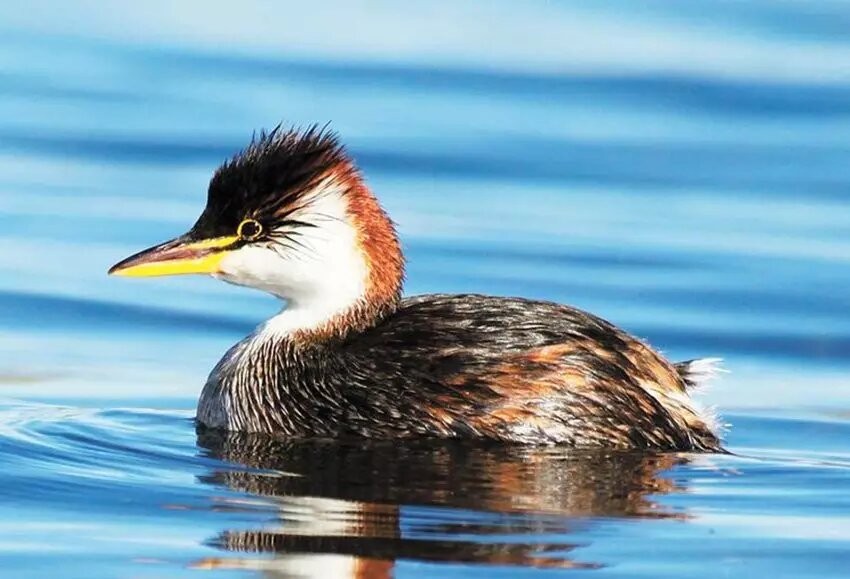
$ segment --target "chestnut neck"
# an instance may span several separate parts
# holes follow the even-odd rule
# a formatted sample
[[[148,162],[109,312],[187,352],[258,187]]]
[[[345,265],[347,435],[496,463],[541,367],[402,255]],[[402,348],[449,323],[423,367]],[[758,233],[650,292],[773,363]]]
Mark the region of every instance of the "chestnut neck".
[[[396,310],[401,299],[404,277],[404,258],[399,239],[393,223],[353,165],[337,168],[335,177],[339,179],[345,190],[344,194],[346,218],[355,231],[357,251],[365,264],[366,269],[362,295],[347,308],[314,328],[299,329],[289,337],[292,344],[313,343],[340,340],[373,327]]]

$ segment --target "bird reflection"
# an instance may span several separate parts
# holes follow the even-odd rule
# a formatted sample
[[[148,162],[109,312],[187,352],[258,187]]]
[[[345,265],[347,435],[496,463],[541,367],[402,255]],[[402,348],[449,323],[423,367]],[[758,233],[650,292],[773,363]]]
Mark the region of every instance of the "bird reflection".
[[[574,555],[578,545],[570,535],[593,525],[599,517],[681,518],[687,516],[655,501],[657,495],[685,490],[663,472],[687,461],[679,455],[513,446],[464,442],[286,441],[263,436],[203,430],[198,433],[198,444],[208,455],[234,465],[205,475],[202,481],[249,495],[245,500],[229,499],[220,508],[247,509],[272,507],[273,519],[261,529],[224,531],[209,542],[222,550],[243,553],[241,557],[208,558],[196,563],[196,567],[255,569],[273,576],[318,577],[391,577],[397,560],[437,563],[509,565],[554,568],[595,568],[601,565]]]

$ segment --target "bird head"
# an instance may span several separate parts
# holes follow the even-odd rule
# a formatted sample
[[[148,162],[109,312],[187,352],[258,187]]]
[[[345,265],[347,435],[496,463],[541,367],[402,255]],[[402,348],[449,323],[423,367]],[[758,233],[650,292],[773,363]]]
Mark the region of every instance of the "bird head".
[[[245,149],[219,167],[210,181],[205,209],[188,232],[176,238],[144,250],[117,263],[108,271],[112,275],[140,277],[186,274],[208,274],[232,283],[257,288],[288,300],[288,310],[304,314],[304,324],[316,324],[335,316],[396,303],[400,294],[403,275],[403,258],[393,225],[363,181],[358,170],[334,134],[315,127],[302,131],[277,129],[257,135]]]

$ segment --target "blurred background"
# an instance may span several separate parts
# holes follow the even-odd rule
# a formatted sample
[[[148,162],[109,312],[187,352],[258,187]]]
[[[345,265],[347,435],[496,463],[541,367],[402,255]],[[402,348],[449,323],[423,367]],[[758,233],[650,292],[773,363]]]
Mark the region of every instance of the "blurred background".
[[[848,408],[850,357],[850,163],[850,10],[844,2],[778,1],[684,3],[673,0],[573,2],[395,2],[221,3],[156,1],[134,4],[80,1],[59,4],[41,1],[0,7],[0,318],[3,330],[0,366],[7,394],[23,397],[180,398],[192,403],[208,370],[227,346],[279,308],[272,298],[207,279],[109,280],[104,271],[119,258],[186,230],[201,211],[211,171],[265,126],[330,122],[361,164],[371,185],[399,225],[409,259],[408,292],[483,292],[563,301],[593,311],[650,340],[674,358],[721,356],[731,372],[706,396],[719,407]]]
[[[0,446],[10,501],[0,515],[33,522],[27,529],[0,525],[0,557],[21,573],[41,558],[47,531],[59,562],[88,577],[95,559],[122,566],[132,556],[172,556],[179,574],[187,557],[217,552],[208,540],[226,524],[208,509],[211,495],[231,496],[210,481],[208,456],[197,448],[190,418],[205,376],[226,349],[281,307],[272,297],[205,278],[107,279],[107,267],[131,253],[186,231],[203,209],[209,175],[263,127],[332,123],[399,227],[409,260],[407,292],[477,292],[555,300],[590,310],[648,340],[672,358],[722,357],[729,372],[702,396],[730,423],[731,448],[793,459],[731,463],[730,470],[676,470],[676,484],[694,492],[661,501],[690,526],[631,527],[612,520],[580,536],[593,560],[668,565],[642,568],[653,576],[698,576],[719,562],[706,537],[727,542],[732,562],[773,555],[760,573],[840,574],[848,568],[847,419],[850,400],[850,4],[835,0],[682,1],[678,0],[501,1],[117,2],[33,0],[0,4],[0,422]],[[146,414],[99,412],[114,407],[154,409]],[[174,503],[193,505],[192,515],[159,507]],[[226,515],[248,528],[257,521]],[[99,568],[112,577],[121,566]]]

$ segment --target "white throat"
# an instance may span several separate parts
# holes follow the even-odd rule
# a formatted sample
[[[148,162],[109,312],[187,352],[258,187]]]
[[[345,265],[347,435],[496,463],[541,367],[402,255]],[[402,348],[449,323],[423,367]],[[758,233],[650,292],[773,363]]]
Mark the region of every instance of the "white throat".
[[[299,228],[290,241],[282,241],[287,246],[276,249],[260,246],[247,246],[232,253],[222,261],[220,278],[226,281],[263,290],[286,300],[287,307],[264,324],[260,331],[285,334],[318,328],[357,305],[365,295],[368,276],[368,266],[360,245],[357,232],[350,220],[340,184],[331,178],[318,185],[302,208],[287,218],[315,225]],[[279,231],[282,236],[286,233],[286,229]]]

